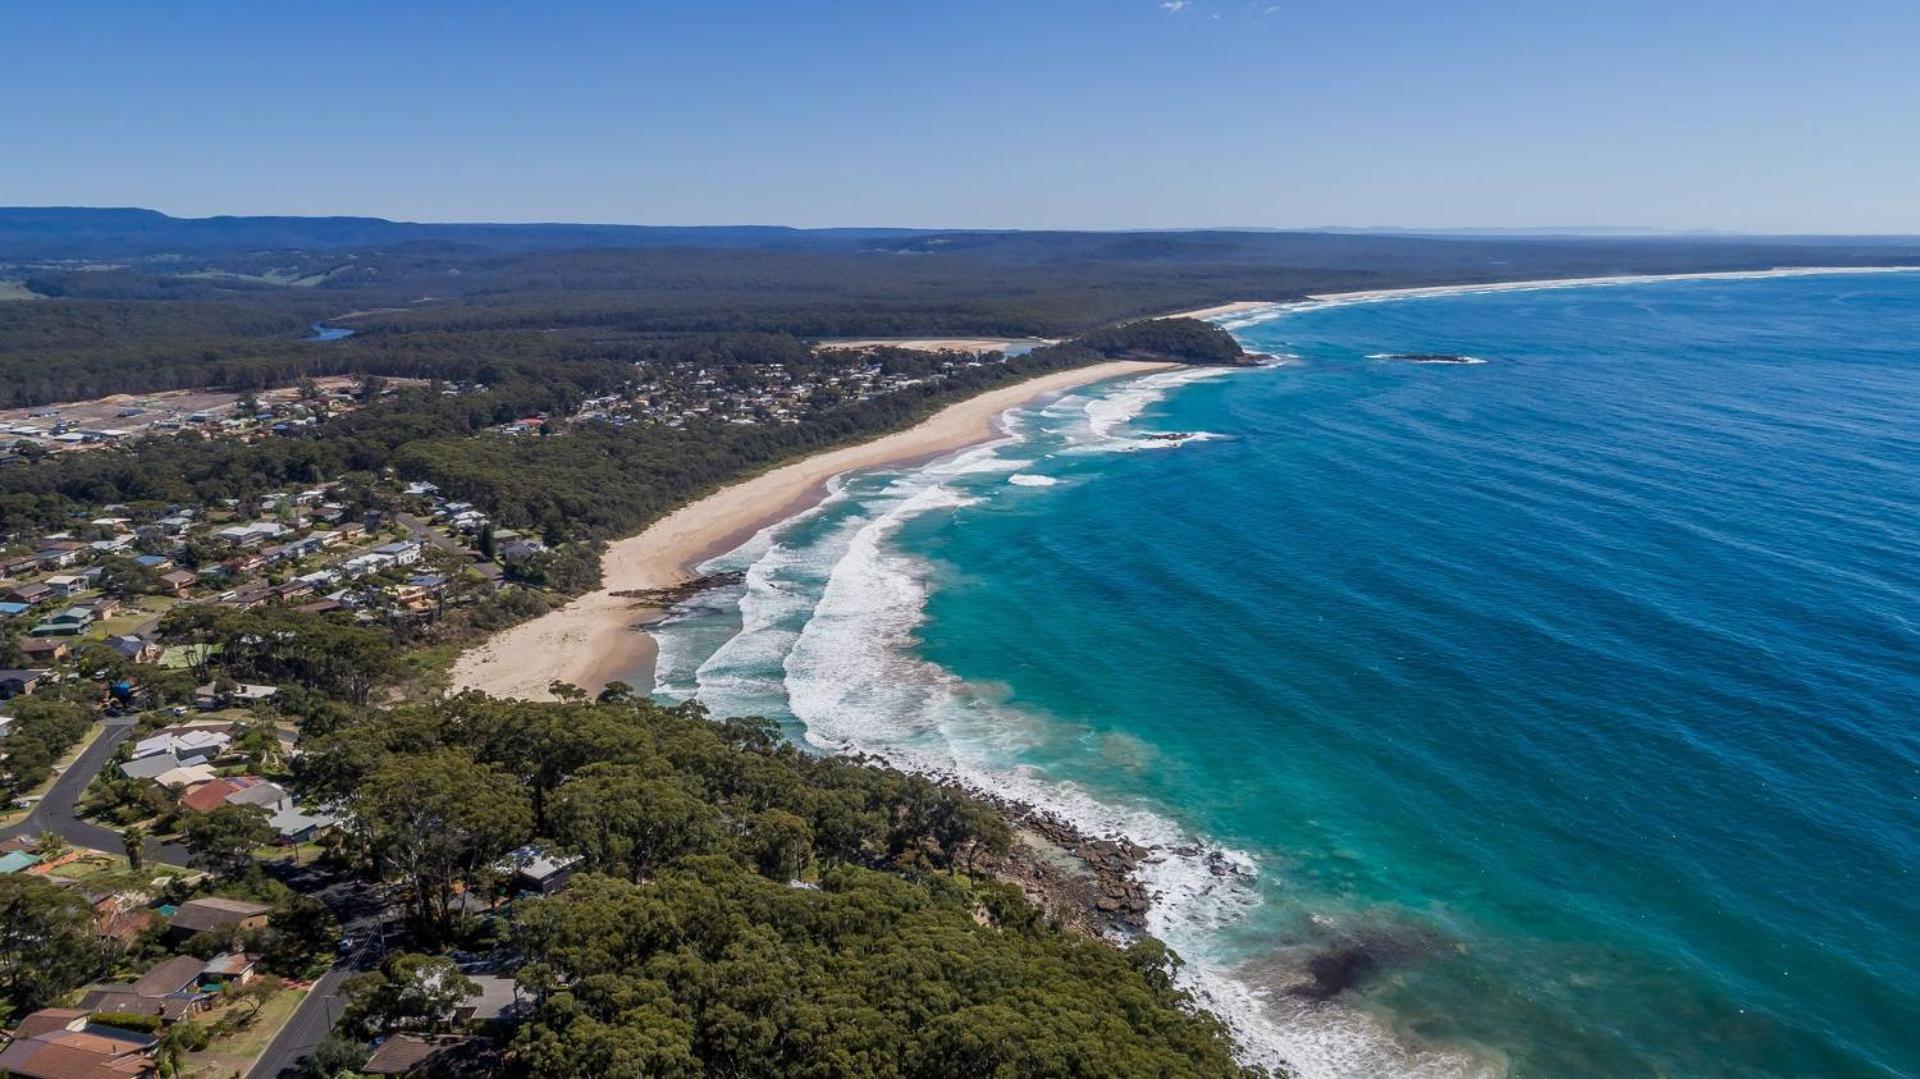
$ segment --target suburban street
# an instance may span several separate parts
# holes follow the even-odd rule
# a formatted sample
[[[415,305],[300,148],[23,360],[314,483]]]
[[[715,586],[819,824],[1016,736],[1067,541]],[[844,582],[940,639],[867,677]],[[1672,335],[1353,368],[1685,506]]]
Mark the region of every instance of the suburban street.
[[[116,748],[129,734],[135,723],[133,716],[104,720],[105,729],[56,780],[46,794],[21,822],[0,832],[0,839],[54,832],[71,845],[114,853],[120,852],[125,848],[117,831],[81,820],[76,813],[76,806],[95,776],[112,760]],[[143,847],[148,860],[183,866],[187,864],[188,852],[183,845],[148,838]]]
[[[312,866],[275,875],[290,886],[325,902],[341,923],[343,935],[355,942],[351,952],[331,967],[320,979],[248,1073],[248,1079],[262,1079],[297,1074],[298,1062],[323,1040],[339,1020],[345,1005],[341,989],[343,981],[378,964],[384,950],[373,942],[384,912],[381,902],[364,883],[348,878],[328,877]]]

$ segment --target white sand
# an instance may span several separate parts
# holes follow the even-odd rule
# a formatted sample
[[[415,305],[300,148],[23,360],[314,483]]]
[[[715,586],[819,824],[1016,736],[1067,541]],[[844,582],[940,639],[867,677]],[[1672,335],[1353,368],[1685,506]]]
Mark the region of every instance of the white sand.
[[[1236,301],[1214,306],[1173,313],[1155,317],[1164,318],[1181,318],[1208,319],[1271,307],[1279,301]]]
[[[952,351],[973,353],[1002,351],[1006,348],[1025,345],[1036,347],[1056,343],[1051,339],[1027,337],[1021,338],[979,337],[952,337],[948,338],[897,338],[829,339],[820,341],[817,346],[821,350],[854,350],[881,347],[889,347],[929,352]]]
[[[823,452],[731,485],[671,513],[639,534],[610,544],[603,560],[603,588],[540,617],[503,631],[459,657],[451,673],[454,690],[474,688],[502,698],[549,699],[548,684],[562,680],[596,693],[607,681],[647,667],[655,650],[652,638],[637,628],[660,613],[613,592],[666,588],[691,578],[693,566],[744,541],[761,527],[790,516],[822,497],[827,481],[844,472],[921,460],[993,438],[999,415],[1042,396],[1114,377],[1144,373],[1174,366],[1166,363],[1116,361],[1039,376],[950,405],[914,427],[853,446]]]
[[[1547,279],[1398,288],[1313,294],[1296,301],[1240,301],[1163,316],[1209,319],[1261,310],[1289,307],[1295,304],[1364,302],[1426,296],[1442,296],[1488,292],[1526,291],[1552,288],[1654,283],[1672,281],[1742,280],[1839,274],[1920,272],[1917,266],[1880,266],[1864,267],[1825,266],[1776,268],[1767,270],[1627,275],[1581,278]]]

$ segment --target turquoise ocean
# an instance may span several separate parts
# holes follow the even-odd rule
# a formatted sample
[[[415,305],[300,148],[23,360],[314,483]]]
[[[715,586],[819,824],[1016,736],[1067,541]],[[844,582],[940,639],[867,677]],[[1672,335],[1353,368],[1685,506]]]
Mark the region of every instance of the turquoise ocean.
[[[1164,373],[1100,384],[1007,414],[1005,438],[928,465],[843,476],[825,502],[710,564],[747,573],[743,584],[701,597],[661,628],[656,694],[779,719],[795,740],[825,750],[860,750],[1045,806],[1093,831],[1124,833],[1153,846],[1151,928],[1184,956],[1183,981],[1232,1023],[1251,1056],[1313,1076],[1909,1076],[1920,1074],[1920,334],[1920,274],[1863,274],[1628,283],[1277,306],[1224,322],[1250,348],[1282,358],[1258,370]],[[1474,357],[1472,364],[1381,358],[1429,353]]]

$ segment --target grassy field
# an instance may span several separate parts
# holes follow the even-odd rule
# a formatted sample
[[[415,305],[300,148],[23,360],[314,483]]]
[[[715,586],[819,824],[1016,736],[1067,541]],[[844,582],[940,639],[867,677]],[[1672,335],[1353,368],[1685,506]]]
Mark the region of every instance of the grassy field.
[[[188,1079],[223,1079],[235,1075],[245,1075],[278,1033],[291,1018],[307,994],[306,990],[286,990],[267,1002],[245,1028],[214,1039],[205,1050],[185,1056],[182,1075]],[[225,1015],[245,1011],[238,1006],[217,1008],[201,1020],[214,1023]]]

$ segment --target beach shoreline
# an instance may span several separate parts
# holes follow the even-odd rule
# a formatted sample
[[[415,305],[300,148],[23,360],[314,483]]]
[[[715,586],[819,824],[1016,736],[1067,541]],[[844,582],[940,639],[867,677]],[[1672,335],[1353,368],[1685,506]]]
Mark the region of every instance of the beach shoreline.
[[[452,690],[477,689],[497,697],[550,700],[549,685],[558,680],[595,693],[608,682],[651,667],[656,644],[644,630],[665,612],[625,594],[671,588],[693,578],[697,564],[735,547],[762,528],[800,512],[824,497],[830,479],[850,471],[916,463],[995,438],[1000,415],[1045,396],[1105,380],[1169,369],[1176,364],[1145,361],[1112,361],[1039,376],[990,390],[944,408],[914,426],[850,446],[824,451],[737,482],[673,511],[638,534],[612,542],[604,553],[602,587],[547,613],[500,632],[461,654],[450,672]]]

